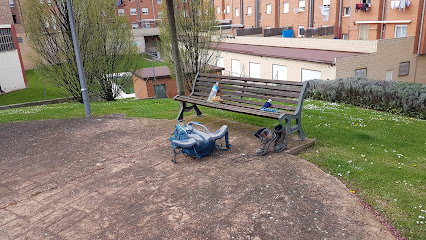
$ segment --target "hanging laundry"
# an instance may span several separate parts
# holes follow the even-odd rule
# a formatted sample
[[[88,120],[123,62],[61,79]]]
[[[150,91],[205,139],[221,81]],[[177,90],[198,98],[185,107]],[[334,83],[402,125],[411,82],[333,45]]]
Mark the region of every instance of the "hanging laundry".
[[[328,22],[329,17],[329,13],[330,7],[320,7],[322,16],[323,16],[324,22]]]
[[[405,11],[406,5],[406,0],[401,0],[400,3],[399,7],[399,11],[403,10],[404,11]]]
[[[355,12],[358,12],[358,10],[362,10],[363,8],[363,4],[356,4]]]
[[[391,7],[392,9],[396,9],[399,8],[400,4],[400,1],[391,1]]]

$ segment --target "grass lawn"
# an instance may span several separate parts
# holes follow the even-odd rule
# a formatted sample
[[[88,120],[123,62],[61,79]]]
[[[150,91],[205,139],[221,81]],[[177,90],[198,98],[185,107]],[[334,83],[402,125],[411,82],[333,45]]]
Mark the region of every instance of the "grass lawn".
[[[49,99],[61,98],[66,97],[58,91],[56,87],[45,81],[44,84],[46,92],[46,98],[43,89],[43,84],[41,76],[37,74],[35,70],[28,70],[26,72],[28,83],[28,88],[22,90],[11,92],[6,94],[0,95],[0,106],[28,102],[37,101]],[[155,66],[163,66],[166,64],[163,62],[152,62],[144,58],[141,54],[138,60],[137,68],[145,68]]]
[[[322,169],[337,177],[366,202],[372,206],[399,230],[404,237],[415,239],[423,239],[426,234],[426,213],[426,121],[369,110],[347,105],[310,100],[306,100],[304,108],[302,121],[305,132],[309,138],[316,138],[316,146],[298,156],[314,163]],[[178,103],[170,99],[155,99],[151,100],[127,100],[111,102],[91,102],[92,111],[94,116],[116,113],[124,113],[129,117],[140,117],[170,119],[175,119],[178,112]],[[0,122],[26,121],[30,120],[84,117],[84,106],[76,102],[52,105],[13,109],[0,111]],[[226,118],[245,123],[272,128],[277,122],[272,120],[201,107],[203,114]]]

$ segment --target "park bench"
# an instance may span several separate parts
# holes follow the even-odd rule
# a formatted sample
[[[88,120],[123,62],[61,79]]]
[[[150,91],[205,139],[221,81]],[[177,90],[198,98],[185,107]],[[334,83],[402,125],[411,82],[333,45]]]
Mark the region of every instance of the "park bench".
[[[174,100],[182,102],[180,111],[177,117],[178,121],[183,121],[183,113],[192,109],[196,111],[197,116],[201,116],[202,114],[197,105],[235,112],[273,119],[285,122],[284,126],[287,133],[285,144],[287,147],[288,135],[297,132],[299,140],[305,140],[305,135],[301,125],[301,117],[303,102],[306,92],[308,86],[308,82],[301,82],[263,79],[229,76],[206,74],[198,73],[194,80],[192,92],[189,96],[176,96]],[[217,95],[224,100],[220,102],[208,102],[207,100],[213,85],[219,81],[219,90]],[[270,108],[276,108],[279,113],[265,111],[261,111],[261,108],[268,99],[272,99],[272,104]]]

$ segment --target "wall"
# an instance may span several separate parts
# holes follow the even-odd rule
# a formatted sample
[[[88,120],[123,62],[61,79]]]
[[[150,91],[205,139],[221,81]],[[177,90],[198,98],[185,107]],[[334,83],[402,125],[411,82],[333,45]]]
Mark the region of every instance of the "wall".
[[[25,30],[23,24],[22,12],[20,6],[20,0],[13,0],[14,2],[14,7],[10,7],[12,15],[15,15],[17,23],[13,25],[15,25],[15,27],[17,34],[25,33]]]
[[[13,24],[13,20],[9,4],[10,3],[6,0],[1,0],[0,3],[0,24]]]
[[[377,51],[377,41],[361,41],[357,40],[353,41],[346,40],[332,39],[326,39],[304,38],[279,38],[277,37],[265,38],[242,36],[236,36],[235,39],[226,39],[223,41],[230,43],[248,44],[255,45],[259,45],[274,46],[283,47],[298,48],[313,49],[332,50],[337,51],[358,52],[371,53]]]
[[[147,81],[136,76],[134,76],[134,83],[135,95],[137,95],[137,99],[150,98],[154,98],[155,94],[154,85],[159,84],[165,84],[165,86],[168,98],[172,98],[176,96],[177,94],[177,90],[176,81],[170,77],[161,78],[157,78],[157,82],[156,82],[152,79]]]
[[[386,71],[393,70],[393,81],[414,82],[414,76],[416,65],[416,58],[413,53],[414,37],[410,37],[408,38],[386,39],[377,41],[377,52],[366,55],[362,55],[349,57],[340,58],[336,59],[336,66],[337,68],[336,77],[341,78],[354,77],[356,69],[367,68],[367,78],[378,80],[386,80]],[[408,76],[398,76],[400,62],[405,62],[410,60],[410,68]]]
[[[136,23],[141,22],[138,20],[149,19],[159,19],[158,16],[158,12],[162,12],[161,7],[162,4],[157,4],[157,0],[140,1],[139,4],[139,10],[138,7],[138,1],[123,0],[123,6],[118,6],[117,9],[117,16],[118,14],[118,9],[124,9],[125,16],[128,16],[130,23]],[[135,7],[137,11],[136,15],[130,15],[130,9]],[[148,8],[148,14],[143,16],[142,12],[142,8]],[[152,22],[151,21],[150,27],[154,27],[157,25]],[[143,27],[142,24],[141,27]]]
[[[18,50],[15,50],[10,51],[0,52],[0,67],[1,65],[0,72],[0,85],[3,91],[7,93],[13,91],[26,88],[25,83],[19,59]]]
[[[415,75],[415,82],[417,83],[426,84],[426,55],[419,55],[419,57],[417,60],[417,67],[416,71],[417,71]]]
[[[326,64],[309,62],[293,60],[265,57],[255,56],[237,53],[225,52],[221,52],[219,56],[224,58],[224,66],[225,68],[224,75],[230,75],[231,69],[231,60],[233,59],[240,60],[241,72],[242,76],[249,77],[249,63],[260,63],[261,78],[272,79],[272,65],[274,64],[287,66],[287,80],[292,81],[301,81],[301,73],[302,69],[307,69],[321,71],[321,76],[323,80],[330,79],[334,79],[336,75],[336,68],[330,64]]]

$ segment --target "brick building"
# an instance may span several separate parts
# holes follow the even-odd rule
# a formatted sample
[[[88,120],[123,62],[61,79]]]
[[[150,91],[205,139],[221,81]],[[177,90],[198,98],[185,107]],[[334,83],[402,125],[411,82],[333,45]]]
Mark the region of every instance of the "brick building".
[[[150,28],[157,27],[158,22],[162,20],[163,13],[161,9],[162,0],[116,0],[117,10],[117,16],[127,16],[131,24],[133,29],[142,28]]]
[[[292,26],[294,30],[294,36],[301,37],[304,35],[303,29],[334,26],[335,30],[334,38],[368,40],[387,39],[391,38],[416,36],[419,32],[423,11],[424,0],[399,1],[383,0],[361,0],[357,1],[347,0],[214,0],[214,6],[217,20],[226,21],[233,25],[238,25],[242,24],[244,28],[251,28],[260,27],[264,29],[271,28],[279,28],[288,26]],[[394,5],[397,1],[400,5]]]
[[[14,23],[15,19],[12,15],[11,8],[13,4],[12,0],[0,0],[0,73],[0,94],[22,89],[28,86],[22,60],[22,58],[19,46],[17,34],[17,29]]]

